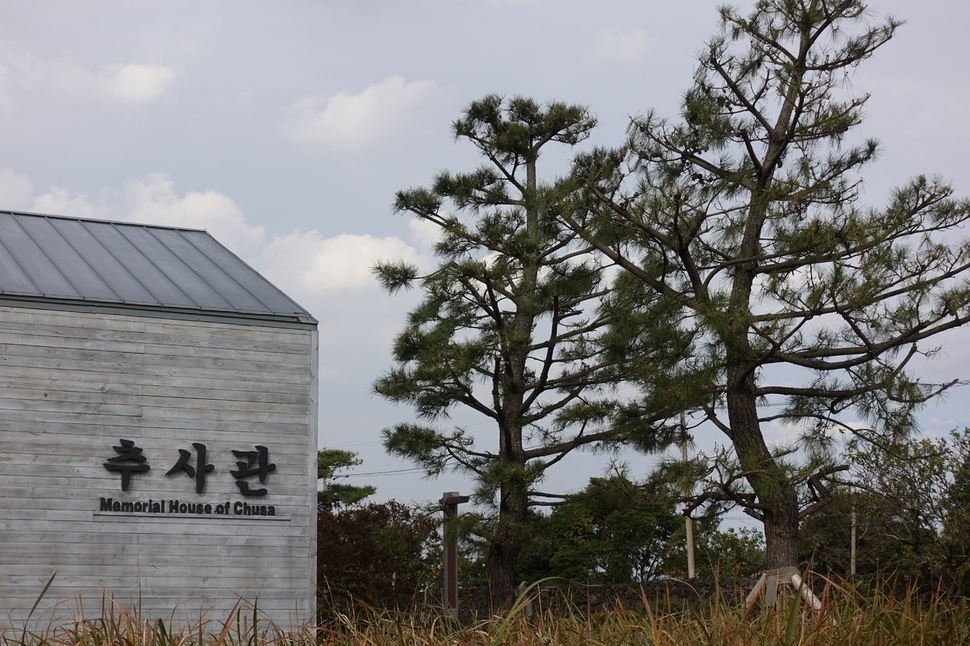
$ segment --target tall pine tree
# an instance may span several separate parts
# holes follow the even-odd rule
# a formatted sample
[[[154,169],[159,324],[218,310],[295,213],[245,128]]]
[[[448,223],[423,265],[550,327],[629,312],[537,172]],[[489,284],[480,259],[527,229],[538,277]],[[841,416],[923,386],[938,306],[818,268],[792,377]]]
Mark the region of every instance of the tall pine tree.
[[[835,428],[868,440],[907,434],[915,425],[913,411],[949,384],[924,384],[908,370],[913,356],[932,354],[939,334],[968,322],[970,245],[955,236],[970,216],[969,203],[952,199],[948,184],[921,176],[893,192],[885,207],[861,205],[859,171],[877,157],[877,143],[852,137],[868,96],[853,95],[849,81],[854,70],[892,37],[900,22],[871,23],[861,0],[759,0],[748,16],[730,7],[721,10],[722,29],[702,52],[693,84],[684,97],[679,121],[669,121],[650,113],[633,121],[625,148],[597,151],[576,160],[575,175],[587,188],[581,212],[563,211],[569,226],[625,270],[621,297],[635,310],[639,302],[679,311],[676,334],[690,341],[690,351],[670,370],[647,364],[641,369],[645,411],[674,407],[705,412],[733,447],[733,464],[720,464],[721,480],[705,492],[706,497],[733,501],[765,524],[768,568],[796,565],[799,521],[825,501],[824,476],[839,466],[821,450]],[[800,458],[766,441],[766,428],[783,421],[801,430]],[[633,347],[658,331],[618,326]]]
[[[516,565],[526,531],[527,509],[551,498],[536,488],[546,471],[577,448],[613,446],[623,440],[621,431],[596,426],[611,411],[608,386],[617,378],[614,370],[600,359],[596,338],[605,321],[595,310],[604,292],[600,268],[592,262],[587,243],[561,224],[562,209],[571,202],[572,182],[539,179],[540,154],[553,144],[573,145],[585,139],[595,123],[585,108],[555,103],[542,106],[529,99],[490,96],[471,104],[454,126],[455,138],[473,144],[487,161],[480,169],[461,174],[440,173],[431,186],[398,192],[395,209],[436,225],[442,236],[435,250],[441,263],[427,275],[404,263],[385,263],[374,268],[388,293],[415,285],[424,295],[393,344],[394,367],[374,383],[375,391],[389,400],[412,405],[421,423],[403,423],[385,430],[385,448],[422,466],[431,475],[453,468],[471,474],[479,484],[474,499],[495,508],[487,538],[486,570],[493,606],[502,607],[514,599]],[[453,425],[448,414],[458,407],[483,417],[491,426],[489,442]]]

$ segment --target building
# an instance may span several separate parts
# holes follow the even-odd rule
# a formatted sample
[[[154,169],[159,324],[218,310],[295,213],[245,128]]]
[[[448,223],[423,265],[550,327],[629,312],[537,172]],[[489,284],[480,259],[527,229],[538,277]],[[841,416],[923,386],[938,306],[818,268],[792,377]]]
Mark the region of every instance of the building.
[[[313,618],[315,604],[317,397],[318,331],[312,316],[203,231],[0,211],[0,628],[21,629],[46,585],[50,584],[29,623],[38,628],[101,616],[104,599],[113,607],[179,625],[226,620],[235,608],[287,631]]]

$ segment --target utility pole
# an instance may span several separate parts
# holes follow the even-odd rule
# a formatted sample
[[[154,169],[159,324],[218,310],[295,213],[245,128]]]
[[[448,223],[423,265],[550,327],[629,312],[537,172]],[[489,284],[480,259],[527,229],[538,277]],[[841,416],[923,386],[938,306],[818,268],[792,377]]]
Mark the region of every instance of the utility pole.
[[[855,505],[853,504],[851,512],[851,535],[850,558],[850,573],[853,577],[856,573],[856,560],[857,538],[857,522]]]
[[[688,580],[696,577],[694,555],[694,546],[692,526],[692,520],[688,514],[685,518],[686,549],[687,555]],[[688,461],[687,436],[686,431],[685,414],[681,412],[680,420],[681,424],[683,437],[681,445],[682,453],[682,458],[685,463]],[[687,496],[692,495],[692,486],[687,483],[685,492]]]

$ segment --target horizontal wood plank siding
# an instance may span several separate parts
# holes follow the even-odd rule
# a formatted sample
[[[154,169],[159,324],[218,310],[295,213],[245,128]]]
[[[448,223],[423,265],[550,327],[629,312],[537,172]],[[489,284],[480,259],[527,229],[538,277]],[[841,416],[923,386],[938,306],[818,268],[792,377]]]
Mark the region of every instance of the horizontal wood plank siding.
[[[103,593],[128,610],[139,609],[145,619],[225,619],[240,599],[284,630],[314,618],[316,545],[315,504],[317,416],[317,330],[295,328],[30,308],[0,307],[0,628],[19,628],[52,575],[54,581],[31,622],[38,626],[99,616]],[[255,476],[244,479],[253,488],[266,488],[266,497],[243,496],[231,472],[240,469],[235,451],[253,451],[264,445],[275,468],[262,485]],[[134,441],[148,460],[149,472],[132,474],[129,491],[121,491],[121,475],[104,468],[122,439]],[[190,467],[198,467],[194,443],[205,444],[208,471],[203,492],[196,493],[196,479],[181,471],[166,475],[179,462],[179,449],[190,452]],[[103,499],[114,502],[161,503],[165,513],[102,511]],[[236,514],[237,505],[272,508],[275,516]],[[208,505],[212,513],[181,514],[168,511],[173,501],[201,510]]]

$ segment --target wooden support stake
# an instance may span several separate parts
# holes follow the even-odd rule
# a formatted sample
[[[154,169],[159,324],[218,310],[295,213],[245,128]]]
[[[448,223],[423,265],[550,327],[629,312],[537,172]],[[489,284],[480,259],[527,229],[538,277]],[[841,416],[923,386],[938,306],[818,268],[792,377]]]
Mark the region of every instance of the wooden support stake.
[[[786,567],[763,572],[746,598],[746,605],[745,618],[750,613],[758,599],[764,594],[765,604],[769,607],[773,607],[777,601],[777,590],[779,584],[791,584],[805,601],[810,604],[816,612],[821,612],[822,604],[809,587],[804,583],[800,571],[793,567]],[[835,620],[831,618],[831,624],[835,625]]]
[[[746,598],[747,611],[749,611],[760,596],[766,583],[767,574],[763,572]]]
[[[816,612],[820,612],[822,605],[820,600],[816,597],[811,589],[806,584],[805,586],[799,573],[795,572],[792,576],[792,582],[798,591],[799,590],[803,598],[812,605]]]
[[[797,588],[799,584],[794,583],[794,577],[798,577],[798,581],[801,582],[800,574],[797,568],[793,567],[782,568],[764,571],[761,576],[747,597],[748,611],[763,593],[766,605],[773,607],[777,600],[777,592],[779,583],[787,584],[792,583]]]

